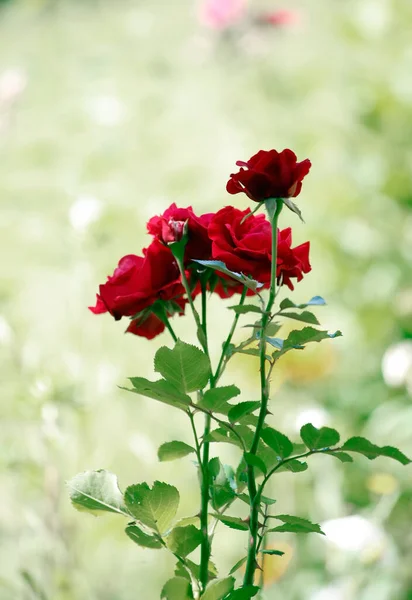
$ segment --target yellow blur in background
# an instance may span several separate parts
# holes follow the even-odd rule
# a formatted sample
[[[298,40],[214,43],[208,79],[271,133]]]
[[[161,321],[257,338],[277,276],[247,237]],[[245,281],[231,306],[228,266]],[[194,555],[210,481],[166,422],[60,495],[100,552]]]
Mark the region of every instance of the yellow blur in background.
[[[183,492],[179,517],[198,512],[196,469],[188,458],[172,463],[158,463],[157,446],[176,438],[191,442],[186,421],[170,408],[119,390],[129,375],[152,376],[155,349],[170,342],[166,333],[152,342],[122,334],[127,324],[87,312],[99,286],[124,254],[139,253],[149,242],[144,223],[174,202],[202,214],[232,203],[245,209],[248,199],[228,196],[224,187],[237,159],[247,160],[256,150],[288,147],[314,164],[298,199],[306,224],[283,210],[281,226],[292,226],[295,245],[310,239],[312,271],[296,288],[293,298],[300,303],[319,293],[329,304],[316,312],[326,329],[341,329],[345,336],[288,357],[275,375],[271,402],[272,424],[295,439],[304,422],[335,427],[345,436],[364,435],[379,445],[394,444],[412,456],[412,146],[412,3],[408,0],[301,0],[240,3],[229,23],[213,20],[200,1],[134,0],[0,1],[0,357],[1,392],[0,455],[0,600],[155,600],[175,565],[168,556],[131,544],[116,516],[95,519],[71,508],[64,482],[85,469],[105,468],[117,473],[123,490],[129,484],[158,479],[174,484]],[[280,512],[307,517],[323,524],[327,537],[280,534],[270,542],[287,554],[267,559],[267,600],[412,600],[412,470],[381,458],[371,463],[361,456],[348,466],[321,455],[313,458],[305,474],[277,474],[270,488]],[[223,574],[244,554],[245,533],[227,530],[218,532],[214,558]],[[253,357],[238,357],[232,361],[223,382],[237,384],[249,399],[256,393],[258,367]],[[216,330],[212,352],[215,361],[228,324],[227,303],[213,297],[210,308]],[[173,322],[178,335],[195,342],[195,333],[189,315]],[[277,23],[266,16],[284,8],[293,11],[293,17]],[[226,461],[236,464],[238,453],[218,446]]]

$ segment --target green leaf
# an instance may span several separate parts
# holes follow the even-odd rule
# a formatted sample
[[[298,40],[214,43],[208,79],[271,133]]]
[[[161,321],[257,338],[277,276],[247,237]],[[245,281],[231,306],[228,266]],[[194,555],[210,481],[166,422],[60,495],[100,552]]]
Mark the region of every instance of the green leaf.
[[[229,572],[229,576],[233,574],[247,562],[247,556],[245,556],[235,563],[235,564],[231,569]]]
[[[185,557],[185,564],[190,570],[193,575],[196,579],[200,579],[200,566],[189,559]],[[175,570],[175,576],[182,577],[190,581],[191,579],[189,574],[181,562],[177,562]],[[213,562],[209,560],[208,569],[209,580],[216,579],[217,575],[217,569]]]
[[[119,488],[116,475],[106,470],[99,470],[97,471],[87,471],[77,475],[67,483],[72,504],[77,510],[89,512],[93,514],[98,514],[102,512],[110,512],[129,516],[124,503],[123,495]]]
[[[136,484],[128,487],[125,492],[125,502],[128,509],[133,516],[147,526],[161,534],[168,529],[176,513],[179,503],[179,492],[175,487],[159,481],[155,481],[151,490],[147,483]]]
[[[191,401],[190,397],[177,389],[168,382],[163,379],[153,382],[141,377],[134,377],[130,379],[134,389],[125,388],[121,388],[159,401],[169,405],[174,406],[183,410],[186,410]]]
[[[282,313],[282,316],[307,323],[318,325],[320,324],[316,316],[311,312],[307,311],[304,311],[301,313],[290,312],[286,313]]]
[[[319,525],[312,522],[306,519],[301,518],[290,515],[277,515],[270,517],[281,521],[285,524],[268,530],[268,532],[284,532],[305,533],[309,533],[313,532],[317,533],[324,534]]]
[[[248,452],[244,454],[244,456],[245,462],[249,465],[258,468],[265,476],[267,473],[267,469],[265,464],[262,459],[255,455],[249,452]]]
[[[158,549],[162,548],[162,544],[156,537],[147,534],[135,524],[131,524],[126,527],[125,531],[129,538],[136,543],[141,546],[145,548]]]
[[[266,549],[261,551],[259,551],[263,554],[270,555],[282,556],[286,553],[285,552],[277,550],[271,549]]]
[[[203,396],[202,400],[198,404],[201,408],[215,412],[221,412],[226,415],[232,406],[227,404],[229,400],[240,394],[240,389],[234,385],[230,385],[228,386],[218,387],[206,391]]]
[[[256,410],[260,407],[260,401],[246,401],[238,404],[234,406],[229,410],[228,415],[229,420],[233,423],[241,420],[245,416],[250,414]]]
[[[329,339],[339,337],[343,334],[339,331],[334,332],[336,333],[331,334],[326,331],[318,330],[312,327],[304,327],[303,329],[291,331],[288,337],[284,342],[283,349],[284,350],[295,348],[303,348],[305,344],[312,342],[319,342],[325,339]]]
[[[293,451],[293,445],[289,438],[283,434],[272,428],[266,426],[261,433],[261,437],[266,444],[275,451],[276,455],[283,459],[291,455]]]
[[[208,585],[206,590],[202,596],[201,595],[201,600],[223,600],[228,593],[232,591],[234,586],[235,580],[233,577],[228,577],[228,578],[216,580]]]
[[[202,541],[202,534],[200,530],[193,525],[189,525],[184,527],[175,527],[167,537],[167,545],[170,550],[180,556],[185,557],[197,548]]]
[[[193,595],[191,583],[185,578],[181,577],[174,577],[167,582],[163,588],[161,594],[161,599],[168,600],[193,600]]]
[[[210,487],[211,504],[215,510],[219,510],[223,506],[234,499],[236,495],[236,488],[235,475],[232,468],[228,465],[223,465],[219,459],[216,457],[209,460],[209,472],[212,479]]]
[[[217,514],[213,514],[214,519],[215,518],[231,529],[246,531],[249,529],[248,524],[244,522],[241,518],[229,516],[225,516]]]
[[[170,442],[167,442],[161,445],[158,450],[158,457],[160,462],[170,461],[184,457],[191,453],[195,452],[195,449],[189,445],[183,442],[179,441],[174,441]]]
[[[294,302],[287,298],[281,301],[280,305],[280,309],[283,310],[290,308],[297,308],[301,309],[310,306],[317,306],[326,305],[325,301],[322,297],[318,296],[314,296],[312,299],[305,303],[301,304],[295,304]]]
[[[177,389],[187,393],[203,389],[207,385],[211,371],[209,359],[204,352],[197,347],[178,340],[173,349],[162,347],[156,352],[154,364],[156,373],[158,372]]]
[[[221,272],[227,275],[233,279],[241,283],[248,288],[255,292],[264,285],[258,282],[251,278],[244,275],[244,274],[236,272],[229,270],[226,266],[222,261],[206,260],[193,260],[196,262],[204,266],[215,270],[216,271]]]
[[[304,223],[304,219],[303,219],[301,211],[297,205],[297,204],[292,201],[290,197],[286,197],[282,199],[284,204],[293,212],[299,216],[300,220]]]
[[[261,314],[262,312],[261,308],[255,305],[234,305],[236,306],[232,306],[228,307],[229,309],[234,310],[236,314],[257,313]]]
[[[333,456],[339,460],[343,463],[353,462],[353,458],[348,454],[344,452],[328,452],[325,454],[332,456]]]
[[[200,519],[199,515],[192,515],[194,516],[184,517],[180,519],[175,523],[175,527],[185,527],[188,525],[193,525],[197,526],[200,525]]]
[[[266,326],[265,330],[266,336],[271,337],[276,336],[277,332],[281,329],[282,325],[276,322],[271,322]]]
[[[370,461],[380,456],[391,458],[399,462],[404,465],[410,464],[411,460],[407,457],[397,448],[390,446],[379,447],[375,445],[368,440],[362,437],[352,437],[342,446],[342,450],[349,452],[355,452],[365,455]]]
[[[243,587],[233,591],[227,596],[223,600],[249,600],[253,597],[258,593],[260,588],[256,586],[249,586]]]
[[[276,349],[281,350],[283,349],[284,341],[283,339],[275,337],[269,337],[265,336],[265,340]]]
[[[269,506],[274,504],[278,501],[277,500],[269,498],[269,497],[262,495],[261,498],[261,502]]]
[[[302,439],[306,446],[311,450],[318,450],[331,447],[339,443],[340,439],[339,433],[334,429],[326,427],[319,429],[309,423],[301,427],[300,434]]]
[[[296,459],[288,461],[284,466],[284,470],[285,469],[291,472],[296,473],[306,471],[308,468],[308,464],[305,462],[300,461]]]
[[[241,354],[254,356],[258,357],[260,356],[260,352],[259,349],[255,348],[243,348],[245,349],[240,349],[236,351],[236,352]]]

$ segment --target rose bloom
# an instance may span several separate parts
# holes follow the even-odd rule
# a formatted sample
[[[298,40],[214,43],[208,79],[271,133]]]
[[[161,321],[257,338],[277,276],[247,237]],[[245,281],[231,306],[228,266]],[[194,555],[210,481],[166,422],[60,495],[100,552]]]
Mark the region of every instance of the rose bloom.
[[[247,161],[237,161],[237,165],[241,167],[239,172],[231,175],[226,187],[227,191],[231,194],[243,192],[251,199],[257,202],[263,201],[269,198],[281,198],[296,197],[301,191],[303,178],[308,174],[311,166],[310,160],[306,159],[299,163],[295,154],[292,150],[286,149],[279,153],[275,150],[266,151],[261,150]]]
[[[209,235],[212,241],[212,251],[213,259],[223,261],[229,269],[251,277],[262,284],[264,288],[270,287],[271,267],[271,226],[264,214],[251,215],[249,209],[242,211],[233,207],[229,206],[217,212],[212,219],[209,228]],[[292,279],[302,280],[304,273],[308,273],[311,269],[309,258],[310,243],[306,242],[292,249],[292,236],[291,227],[278,231],[278,246],[276,275],[279,286],[285,284],[293,291],[294,287]],[[222,297],[227,297],[236,292],[241,292],[243,288],[242,284],[227,282],[223,279],[214,290]]]
[[[163,331],[165,326],[157,316],[150,311],[150,307],[158,300],[165,301],[169,316],[175,312],[183,313],[185,302],[183,298],[184,289],[181,283],[179,271],[171,251],[158,240],[154,240],[150,246],[144,251],[144,256],[128,255],[122,258],[112,276],[109,276],[105,284],[100,285],[96,305],[88,308],[95,314],[109,312],[117,321],[124,317],[135,317],[126,331],[151,339]]]
[[[211,243],[208,233],[208,226],[213,215],[212,213],[205,214],[198,217],[193,211],[192,207],[182,208],[178,208],[174,202],[161,216],[152,217],[147,224],[147,229],[150,234],[165,244],[181,240],[185,223],[187,223],[187,229],[188,241],[185,250],[185,263],[189,262],[193,259],[207,260],[211,258]]]

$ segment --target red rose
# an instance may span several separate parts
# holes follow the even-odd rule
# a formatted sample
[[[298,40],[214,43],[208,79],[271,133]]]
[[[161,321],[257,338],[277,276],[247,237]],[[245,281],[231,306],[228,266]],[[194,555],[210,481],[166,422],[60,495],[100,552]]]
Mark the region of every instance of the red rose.
[[[308,241],[294,248],[291,248],[292,240],[292,231],[290,227],[283,230],[278,230],[277,268],[277,276],[278,284],[282,285],[286,285],[293,291],[294,286],[290,278],[293,278],[300,282],[303,278],[303,274],[308,274],[311,270],[309,259],[310,242]]]
[[[188,241],[185,250],[185,263],[193,259],[201,259],[206,260],[211,258],[211,243],[208,234],[208,226],[213,215],[212,213],[206,214],[199,217],[194,214],[192,207],[182,208],[178,208],[174,203],[160,216],[152,217],[147,224],[147,229],[150,234],[165,244],[181,240],[184,224],[187,222]]]
[[[233,207],[229,206],[220,210],[213,217],[209,227],[209,235],[212,241],[212,253],[213,259],[222,261],[230,270],[243,273],[262,283],[265,289],[270,286],[271,268],[271,226],[264,214],[250,215],[250,210],[241,211]],[[299,282],[303,277],[303,273],[308,273],[311,269],[309,261],[309,241],[295,248],[291,248],[292,239],[291,234],[291,228],[278,231],[277,279],[279,284],[286,284],[289,288],[293,289],[291,278],[296,278]],[[224,277],[215,291],[222,297],[227,297],[236,292],[241,292],[243,286],[229,281],[225,283]]]
[[[91,312],[98,314],[109,312],[117,321],[125,316],[136,317],[137,322],[127,330],[151,338],[154,331],[160,332],[160,326],[147,310],[157,301],[162,299],[166,304],[166,309],[169,314],[183,311],[185,302],[183,298],[184,290],[180,280],[180,274],[172,254],[169,249],[156,239],[144,252],[144,257],[129,255],[122,258],[112,276],[108,276],[108,281],[100,286],[95,307],[90,307]]]
[[[308,174],[312,163],[307,159],[299,163],[294,152],[286,149],[279,153],[275,150],[266,151],[261,150],[246,162],[237,161],[237,165],[241,167],[239,172],[231,175],[226,187],[227,191],[231,194],[243,192],[251,199],[257,202],[263,201],[269,198],[281,198],[296,197],[301,191],[303,178]]]

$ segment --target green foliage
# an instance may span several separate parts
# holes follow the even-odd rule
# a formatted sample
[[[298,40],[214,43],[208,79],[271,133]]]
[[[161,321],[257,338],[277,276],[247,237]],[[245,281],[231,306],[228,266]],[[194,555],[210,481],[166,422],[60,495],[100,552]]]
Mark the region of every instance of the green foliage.
[[[318,429],[311,424],[306,424],[301,428],[300,433],[302,440],[310,450],[318,450],[328,448],[339,443],[340,439],[339,433],[335,430],[331,428],[325,427]]]
[[[229,572],[229,575],[232,575],[239,569],[247,562],[247,556],[245,556],[235,563]]]
[[[353,462],[353,458],[348,454],[344,452],[337,452],[336,451],[328,453],[329,455],[334,457],[341,461],[339,462],[346,463]]]
[[[238,387],[234,385],[228,385],[230,386],[217,387],[206,391],[198,405],[204,409],[214,412],[220,412],[224,414],[228,413],[231,407],[227,402],[241,393]]]
[[[305,471],[308,469],[308,465],[306,462],[300,461],[296,459],[292,459],[294,460],[289,460],[284,466],[281,470],[285,469],[291,472],[296,473]]]
[[[99,470],[97,471],[87,471],[77,475],[67,483],[69,488],[70,498],[75,508],[81,511],[86,511],[96,515],[102,512],[112,512],[128,516],[124,502],[123,495],[119,488],[116,475],[106,470]]]
[[[220,261],[208,260],[194,260],[201,265],[222,273],[237,281],[245,286],[255,292],[264,285],[249,277],[245,276],[244,274],[235,272],[228,269],[224,263]]]
[[[211,480],[210,487],[210,492],[211,504],[214,509],[218,510],[226,504],[234,500],[236,496],[236,488],[235,475],[233,469],[228,465],[223,465],[218,457],[214,457],[209,462],[209,472]]]
[[[318,330],[311,327],[305,327],[300,330],[295,330],[290,333],[288,337],[284,342],[283,349],[284,351],[289,349],[296,348],[303,348],[307,344],[313,342],[320,342],[325,339],[331,339],[342,336],[342,333],[339,331],[334,332],[336,333],[331,334],[326,331]]]
[[[244,417],[248,415],[257,410],[260,406],[260,401],[246,401],[238,404],[229,410],[228,415],[229,420],[233,423],[240,420]]]
[[[223,600],[227,595],[227,594],[233,590],[235,579],[232,577],[226,577],[228,578],[221,579],[214,581],[208,585],[206,590],[202,596],[201,595],[201,600]]]
[[[302,313],[290,312],[283,312],[281,316],[307,323],[318,325],[320,324],[317,318],[312,312],[308,311],[303,311]]]
[[[164,586],[161,593],[161,599],[168,600],[193,600],[193,593],[191,584],[186,578],[180,577],[174,577],[168,581]]]
[[[189,569],[191,574],[198,580],[200,577],[200,566],[192,561],[186,557],[185,560],[185,567],[180,561],[176,563],[175,571],[175,575],[179,577],[183,577],[190,581],[191,581],[191,577],[187,569]],[[217,578],[217,569],[215,565],[212,561],[209,561],[208,570],[209,581]]]
[[[226,596],[224,600],[249,600],[253,597],[259,592],[259,588],[256,586],[245,586],[247,587],[240,588],[231,592]]]
[[[223,524],[232,529],[244,531],[247,531],[249,528],[248,524],[239,517],[225,516],[217,514],[212,515]]]
[[[289,515],[278,515],[270,517],[281,521],[285,524],[274,528],[269,529],[268,532],[282,532],[305,533],[309,533],[313,532],[317,533],[324,534],[319,525],[312,522],[306,519]]]
[[[200,530],[193,525],[188,525],[184,527],[175,527],[167,537],[167,547],[178,556],[185,557],[196,549],[200,544],[202,540],[202,534]]]
[[[139,527],[135,524],[131,524],[126,527],[125,532],[130,539],[142,547],[146,548],[155,549],[159,549],[163,546],[160,540],[154,536],[146,533]]]
[[[270,427],[265,427],[262,431],[261,437],[266,444],[275,451],[276,455],[283,459],[288,457],[292,454],[293,450],[293,445],[291,441],[285,435],[274,429]]]
[[[197,347],[178,340],[173,349],[162,347],[156,353],[154,362],[155,370],[160,373],[163,377],[177,389],[185,393],[188,393],[203,389],[207,385],[211,370],[209,360],[205,353]]]
[[[150,381],[142,377],[134,377],[130,379],[134,389],[121,388],[159,401],[166,404],[185,410],[186,410],[191,401],[190,397],[177,389],[171,384],[163,379],[153,382]]]
[[[293,308],[303,309],[309,306],[319,306],[326,305],[325,301],[322,297],[318,296],[314,296],[312,299],[305,303],[301,304],[297,304],[287,298],[281,301],[279,306],[282,311],[286,309]]]
[[[282,556],[286,553],[285,552],[273,549],[267,549],[260,551],[262,555],[263,554],[270,555]]]
[[[259,456],[252,454],[248,452],[244,454],[244,459],[247,464],[254,467],[258,468],[262,473],[266,475],[267,471],[267,468],[264,462]]]
[[[380,447],[375,445],[363,437],[352,437],[343,444],[342,450],[349,452],[354,452],[362,454],[371,460],[381,456],[391,458],[405,465],[411,464],[411,460],[395,447],[389,446]]]
[[[174,441],[170,442],[167,442],[161,445],[158,450],[158,457],[160,462],[170,461],[184,457],[191,453],[195,452],[195,449],[189,445],[183,442],[179,441]]]
[[[159,481],[155,481],[151,489],[147,483],[136,484],[128,487],[125,492],[124,496],[126,505],[131,514],[143,524],[159,533],[165,532],[169,527],[176,513],[179,503],[179,492],[175,487]]]
[[[244,305],[237,305],[228,307],[229,309],[234,310],[235,313],[238,314],[257,313],[261,314],[263,310],[259,307],[255,305],[248,305],[242,304]]]

